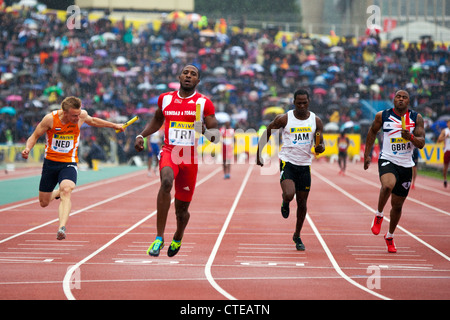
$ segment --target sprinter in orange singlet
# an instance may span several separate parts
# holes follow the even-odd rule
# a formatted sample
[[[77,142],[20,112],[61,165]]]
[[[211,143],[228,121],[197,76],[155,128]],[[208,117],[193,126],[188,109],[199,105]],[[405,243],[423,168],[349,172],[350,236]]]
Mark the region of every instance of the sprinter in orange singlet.
[[[45,156],[39,188],[39,199],[41,207],[47,207],[52,200],[57,199],[61,199],[59,207],[59,228],[57,234],[57,240],[63,240],[66,236],[66,225],[71,209],[71,194],[75,187],[77,180],[78,149],[80,136],[80,129],[83,123],[96,127],[107,127],[122,131],[124,130],[121,124],[117,124],[94,117],[89,116],[87,111],[81,109],[82,104],[80,99],[75,97],[66,97],[61,104],[62,108],[46,115],[38,125],[33,133],[27,140],[25,149],[22,152],[22,157],[27,160],[31,150],[42,135],[46,134]],[[55,186],[59,183],[59,189],[54,190]]]

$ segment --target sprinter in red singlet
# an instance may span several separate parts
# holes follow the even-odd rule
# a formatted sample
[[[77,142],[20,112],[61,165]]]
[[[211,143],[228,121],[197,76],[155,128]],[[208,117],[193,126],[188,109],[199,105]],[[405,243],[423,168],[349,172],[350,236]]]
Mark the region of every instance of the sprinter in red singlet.
[[[195,189],[198,167],[195,132],[202,134],[212,142],[217,144],[220,140],[220,134],[215,116],[215,108],[210,99],[196,91],[196,87],[200,81],[200,73],[197,67],[188,64],[182,70],[179,76],[180,84],[180,90],[161,94],[158,100],[158,107],[153,118],[149,122],[141,133],[136,137],[135,148],[139,152],[144,149],[144,138],[159,130],[165,122],[165,137],[160,160],[160,177],[161,183],[157,198],[157,237],[146,252],[152,256],[159,256],[161,250],[164,246],[164,233],[171,200],[171,191],[175,181],[175,206],[177,225],[177,229],[167,253],[170,258],[179,251],[184,232],[190,217],[188,209]],[[196,108],[199,104],[202,121],[196,121]]]

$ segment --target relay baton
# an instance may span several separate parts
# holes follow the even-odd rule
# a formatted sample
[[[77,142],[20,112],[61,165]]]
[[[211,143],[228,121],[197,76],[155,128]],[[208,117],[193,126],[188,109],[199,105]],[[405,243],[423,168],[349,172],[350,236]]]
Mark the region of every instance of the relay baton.
[[[320,132],[316,132],[315,141],[315,149],[320,143]],[[318,154],[316,151],[316,155]]]
[[[320,132],[317,132],[316,135],[315,145],[318,146],[320,143]]]
[[[137,116],[135,116],[135,117],[126,122],[122,127],[125,129],[126,128],[130,125],[132,124],[140,118]],[[116,130],[116,133],[119,133],[120,131],[121,130]]]
[[[402,116],[401,118],[402,124],[402,130],[406,130],[405,117],[406,116]]]
[[[201,121],[201,104],[196,104],[196,121]],[[200,138],[200,134],[197,132],[195,132],[195,138],[198,139]]]
[[[196,121],[201,121],[201,104],[196,104]]]

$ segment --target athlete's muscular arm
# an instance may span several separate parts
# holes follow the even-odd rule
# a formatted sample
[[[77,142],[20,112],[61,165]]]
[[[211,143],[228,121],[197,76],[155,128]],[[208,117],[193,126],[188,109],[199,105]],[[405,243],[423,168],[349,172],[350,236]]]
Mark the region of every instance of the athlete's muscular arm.
[[[147,124],[143,131],[136,137],[135,143],[135,147],[136,151],[141,152],[144,148],[144,139],[141,137],[146,137],[152,134],[160,129],[164,123],[165,119],[164,115],[161,109],[157,107],[157,109],[154,116],[153,117]]]
[[[365,149],[364,156],[364,170],[367,170],[371,162],[372,155],[371,152],[378,132],[381,128],[382,124],[382,112],[380,112],[376,114],[375,119],[370,128],[366,139]]]
[[[445,135],[445,131],[447,130],[443,129],[440,134],[436,142],[437,143],[444,142],[446,137]]]
[[[47,114],[43,119],[38,125],[33,133],[27,140],[25,148],[22,152],[22,156],[24,159],[28,159],[29,153],[36,143],[37,141],[46,131],[51,129],[53,125],[53,118],[52,114]]]
[[[112,128],[116,130],[124,131],[123,130],[123,124],[117,124],[95,117],[90,117],[86,110],[82,110],[80,116],[80,120],[81,124],[84,122],[90,126],[104,128],[102,127]]]
[[[320,154],[324,152],[325,152],[325,147],[323,139],[323,125],[322,120],[318,117],[316,116],[315,120],[316,122],[316,134],[319,133],[320,135],[320,143],[319,145],[315,147],[315,150],[316,154]]]
[[[264,165],[263,161],[261,157],[261,153],[271,136],[273,130],[277,130],[283,128],[287,125],[288,117],[287,113],[282,115],[279,115],[268,125],[266,130],[259,139],[257,151],[256,158],[257,165],[262,166]]]
[[[422,117],[419,113],[417,116],[415,127],[415,128],[412,135],[409,131],[410,130],[402,130],[402,138],[403,138],[410,141],[416,147],[422,150],[425,144],[425,137],[424,122]]]
[[[211,142],[216,144],[219,143],[220,139],[220,132],[218,129],[218,122],[214,114],[213,114],[206,117],[205,118],[205,126],[203,131],[203,135]]]

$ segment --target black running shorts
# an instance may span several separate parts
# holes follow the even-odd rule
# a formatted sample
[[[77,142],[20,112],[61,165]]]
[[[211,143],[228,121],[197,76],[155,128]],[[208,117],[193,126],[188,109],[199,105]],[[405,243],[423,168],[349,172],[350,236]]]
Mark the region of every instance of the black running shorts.
[[[280,183],[284,180],[293,180],[295,184],[296,191],[300,191],[309,192],[311,187],[311,170],[310,166],[299,166],[280,160]]]
[[[412,178],[412,168],[407,168],[393,164],[392,162],[383,159],[379,159],[378,163],[379,173],[380,178],[383,174],[392,173],[396,178],[396,184],[392,192],[394,194],[401,197],[407,197],[410,189]]]
[[[57,184],[64,180],[72,180],[76,185],[77,179],[77,163],[73,163],[57,162],[46,159],[44,159],[41,178],[39,187],[39,191],[44,192],[52,192]]]

